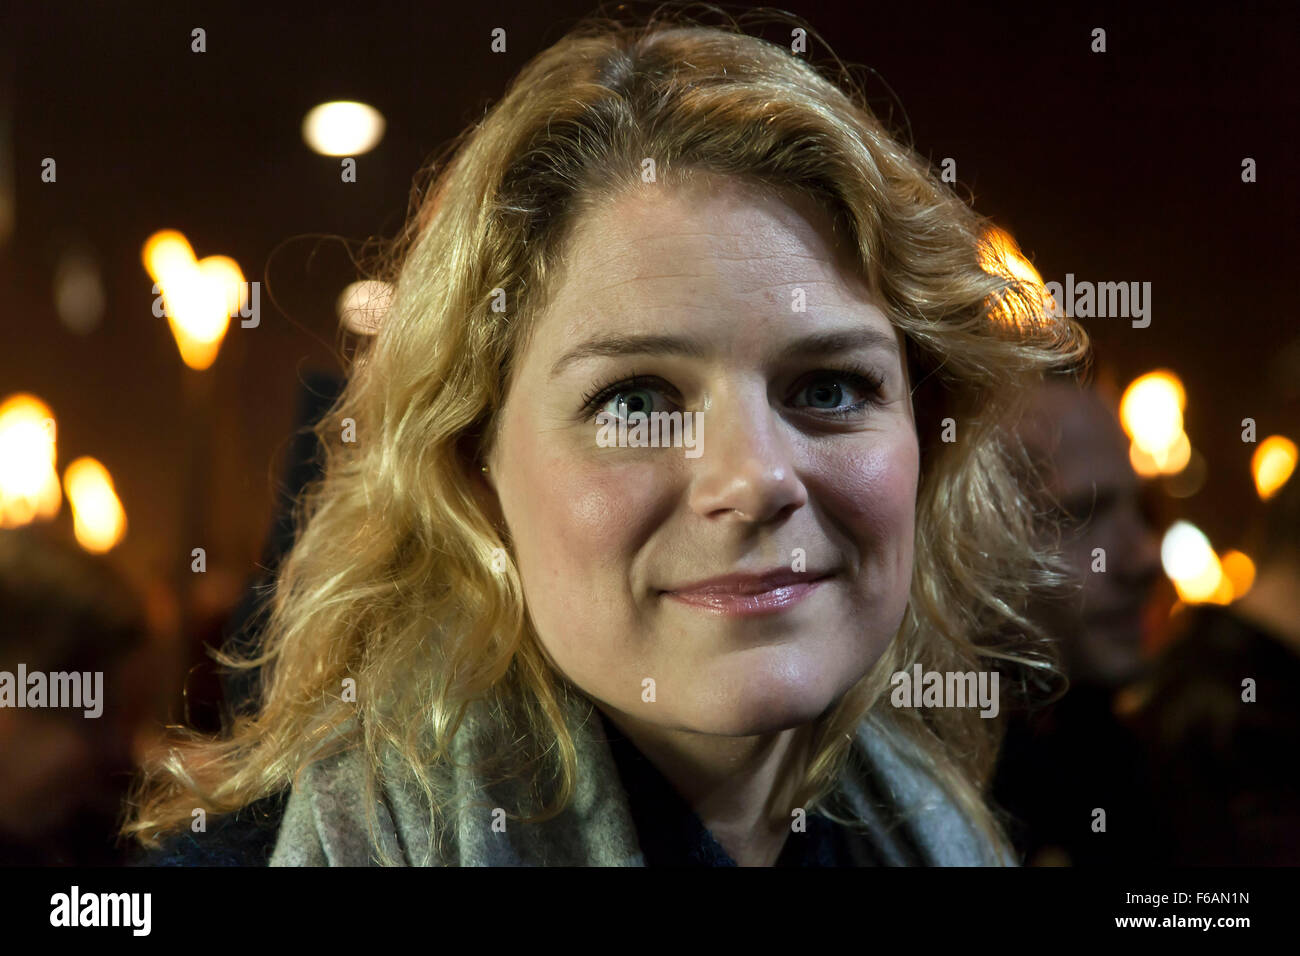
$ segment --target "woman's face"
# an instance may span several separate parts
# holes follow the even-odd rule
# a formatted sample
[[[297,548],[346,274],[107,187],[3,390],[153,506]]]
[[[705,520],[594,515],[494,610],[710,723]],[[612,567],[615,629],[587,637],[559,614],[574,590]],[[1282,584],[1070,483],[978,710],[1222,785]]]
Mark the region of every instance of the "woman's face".
[[[829,219],[806,199],[787,201],[733,181],[716,181],[706,189],[678,191],[652,184],[579,222],[567,251],[569,264],[510,382],[487,475],[510,533],[531,620],[553,664],[605,710],[671,730],[753,736],[813,721],[871,668],[895,634],[906,607],[912,569],[918,446],[900,337],[847,261],[834,251]],[[597,414],[702,412],[702,432],[662,431],[680,447],[630,447],[608,447],[618,430],[598,425]],[[701,582],[736,575],[774,578],[701,586]]]

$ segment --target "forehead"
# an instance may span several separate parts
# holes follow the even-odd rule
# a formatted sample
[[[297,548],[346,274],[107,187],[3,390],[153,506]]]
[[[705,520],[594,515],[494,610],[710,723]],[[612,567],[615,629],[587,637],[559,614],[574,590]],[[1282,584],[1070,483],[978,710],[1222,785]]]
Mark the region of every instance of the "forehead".
[[[844,238],[835,236],[830,215],[809,197],[730,179],[714,178],[686,185],[641,184],[607,200],[577,220],[564,252],[562,271],[547,313],[559,319],[563,339],[579,333],[595,319],[618,308],[620,321],[629,321],[635,313],[651,321],[659,310],[716,310],[722,297],[738,311],[750,308],[766,314],[792,314],[797,299],[805,299],[809,313],[863,316],[860,305],[875,303]]]

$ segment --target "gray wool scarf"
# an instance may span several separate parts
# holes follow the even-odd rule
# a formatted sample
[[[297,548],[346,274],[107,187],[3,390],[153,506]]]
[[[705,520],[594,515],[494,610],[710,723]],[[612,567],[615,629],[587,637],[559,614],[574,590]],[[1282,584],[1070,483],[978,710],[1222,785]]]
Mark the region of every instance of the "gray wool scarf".
[[[515,810],[520,791],[515,780],[489,786],[466,768],[492,746],[481,715],[472,710],[455,738],[453,778],[459,805],[475,808],[453,814],[449,839],[440,853],[431,835],[428,803],[417,787],[390,783],[402,775],[386,773],[377,804],[377,843],[402,865],[459,866],[645,866],[635,825],[613,756],[593,711],[583,720],[576,704],[570,725],[579,761],[575,798],[560,815],[537,824],[508,820],[504,831],[493,827],[493,807]],[[916,864],[939,866],[1015,865],[1013,857],[998,854],[941,788],[908,754],[915,752],[888,720],[870,715],[859,724],[840,794],[854,815],[868,825],[876,856],[887,865]],[[364,753],[355,746],[307,766],[289,796],[270,866],[369,866],[378,864],[366,817]]]

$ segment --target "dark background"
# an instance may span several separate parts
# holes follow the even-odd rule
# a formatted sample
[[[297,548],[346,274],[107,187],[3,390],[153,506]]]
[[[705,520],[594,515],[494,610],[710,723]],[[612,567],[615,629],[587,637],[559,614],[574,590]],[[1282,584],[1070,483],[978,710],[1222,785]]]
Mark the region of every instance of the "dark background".
[[[12,123],[9,163],[16,227],[0,248],[0,397],[30,390],[51,406],[59,422],[59,471],[74,457],[91,454],[108,466],[128,516],[129,533],[110,558],[142,588],[173,579],[188,565],[185,457],[191,432],[182,365],[165,321],[152,316],[152,281],[140,264],[141,245],[158,228],[178,228],[199,256],[229,254],[263,289],[260,328],[232,326],[208,377],[215,409],[206,513],[210,603],[233,605],[262,554],[302,377],[313,368],[340,371],[335,298],[358,275],[353,259],[366,239],[393,236],[403,220],[416,170],[499,97],[523,63],[595,6],[590,2],[485,3],[19,3],[4,13],[2,91]],[[961,190],[1017,238],[1046,280],[1152,282],[1152,325],[1136,330],[1123,318],[1085,320],[1101,358],[1122,384],[1153,368],[1172,368],[1188,386],[1187,434],[1209,464],[1204,488],[1170,507],[1205,530],[1218,550],[1234,546],[1257,506],[1240,421],[1253,416],[1260,433],[1300,436],[1300,339],[1290,298],[1296,266],[1297,15],[1285,5],[1204,8],[1085,4],[1066,11],[1044,4],[987,10],[848,2],[790,2],[847,62],[864,65],[870,101],[932,161],[955,157]],[[313,154],[299,135],[306,110],[331,99],[359,99],[381,110],[389,126],[378,148],[359,157],[357,183],[340,183],[338,159]],[[105,318],[89,335],[75,335],[58,321],[52,297],[58,258],[75,246],[97,258],[108,298]],[[508,53],[489,52],[490,30],[507,30]],[[58,183],[41,182],[41,159],[57,159]],[[1092,28],[1107,29],[1107,53],[1090,52]],[[207,30],[207,53],[190,52],[192,28]],[[1257,160],[1258,182],[1241,182],[1241,160]],[[761,34],[788,44],[788,28],[767,27]],[[828,51],[813,37],[809,56],[821,63]],[[56,523],[71,525],[66,502]]]

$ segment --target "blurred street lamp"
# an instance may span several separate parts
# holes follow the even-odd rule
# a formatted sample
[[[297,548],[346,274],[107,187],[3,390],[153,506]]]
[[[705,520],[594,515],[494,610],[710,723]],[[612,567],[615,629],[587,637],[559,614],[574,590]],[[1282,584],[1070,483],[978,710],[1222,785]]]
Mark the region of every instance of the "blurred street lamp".
[[[1192,456],[1191,444],[1183,428],[1183,412],[1186,406],[1186,392],[1179,377],[1168,370],[1158,370],[1143,375],[1133,381],[1124,392],[1120,405],[1120,422],[1131,440],[1130,461],[1135,470],[1144,477],[1177,474],[1186,468]]]
[[[329,156],[356,156],[373,149],[383,137],[387,123],[381,113],[369,105],[353,101],[332,101],[316,106],[303,118],[302,133],[305,141],[317,153]]]
[[[1174,585],[1180,599],[1187,603],[1227,603],[1232,597],[1232,584],[1225,575],[1220,561],[1203,532],[1192,523],[1177,520],[1165,533],[1161,546],[1161,562],[1166,574]]]
[[[70,464],[64,473],[64,485],[74,516],[74,532],[79,543],[88,551],[101,554],[114,547],[124,536],[126,528],[126,516],[107,470],[101,463],[91,457],[81,457]]]
[[[183,361],[192,369],[203,372],[213,364],[229,327],[230,317],[247,303],[247,294],[243,276],[236,261],[225,256],[211,256],[196,261],[191,245],[182,234],[174,230],[162,230],[146,240],[142,255],[145,267],[155,282],[161,294],[162,313],[166,316]],[[160,314],[157,302],[154,314]]]
[[[361,280],[350,284],[343,290],[336,302],[336,310],[343,325],[357,335],[375,335],[379,329],[393,293],[392,286],[386,282],[375,280]]]
[[[1261,500],[1267,500],[1279,491],[1290,478],[1295,469],[1297,461],[1297,445],[1290,440],[1280,435],[1267,437],[1258,447],[1252,459],[1252,471],[1257,491]]]
[[[17,527],[38,519],[47,520],[57,515],[62,500],[56,470],[56,424],[50,408],[33,394],[17,393],[0,403],[0,527]]]

